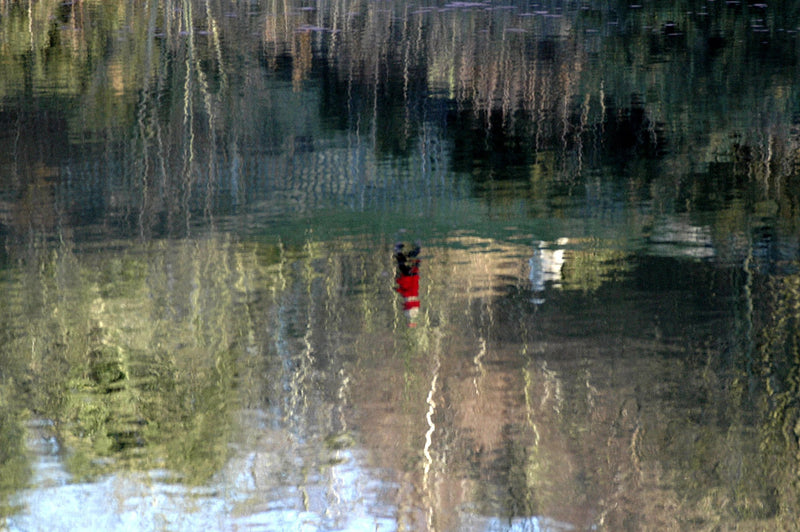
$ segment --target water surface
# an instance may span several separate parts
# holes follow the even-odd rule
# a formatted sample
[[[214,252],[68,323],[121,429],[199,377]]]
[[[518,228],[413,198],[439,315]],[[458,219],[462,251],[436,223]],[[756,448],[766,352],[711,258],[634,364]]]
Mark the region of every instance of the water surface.
[[[15,530],[791,530],[799,511],[798,307],[799,13],[792,2],[464,2],[126,2],[6,2],[0,6],[0,318],[0,510],[6,529]],[[395,285],[398,271],[392,252],[396,242],[419,243],[419,313],[411,316]]]

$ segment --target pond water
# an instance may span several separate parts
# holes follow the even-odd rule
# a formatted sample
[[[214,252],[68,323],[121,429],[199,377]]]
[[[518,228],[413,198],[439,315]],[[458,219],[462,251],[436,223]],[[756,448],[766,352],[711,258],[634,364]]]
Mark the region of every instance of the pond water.
[[[339,0],[131,2],[42,0],[0,3],[0,521],[11,531],[60,530],[792,530],[800,508],[800,11],[794,2],[675,0],[664,2],[521,1],[485,2]]]

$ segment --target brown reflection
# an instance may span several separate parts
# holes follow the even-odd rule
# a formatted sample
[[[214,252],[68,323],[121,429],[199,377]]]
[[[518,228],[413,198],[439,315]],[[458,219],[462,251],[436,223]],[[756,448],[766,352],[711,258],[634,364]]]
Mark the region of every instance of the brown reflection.
[[[292,75],[293,88],[296,92],[302,90],[302,83],[307,78],[312,66],[312,31],[307,29],[295,30],[295,37],[292,41],[294,44],[294,57]]]
[[[57,215],[55,203],[54,183],[59,174],[59,169],[37,163],[31,168],[29,176],[25,180],[25,184],[22,188],[20,196],[13,206],[13,213],[9,221],[11,226],[20,234],[26,234],[30,232],[36,234],[48,234],[55,228],[57,221]]]
[[[693,302],[679,289],[660,288],[659,298],[643,301],[642,294],[618,276],[636,275],[616,252],[594,249],[592,254],[574,250],[563,255],[564,284],[543,302],[530,301],[536,290],[526,271],[530,248],[459,239],[463,248],[428,247],[425,272],[428,327],[401,332],[393,341],[376,332],[364,338],[361,370],[353,373],[349,398],[360,441],[375,454],[375,463],[387,467],[415,489],[397,494],[407,515],[416,516],[417,525],[429,530],[462,530],[489,516],[500,516],[501,521],[548,519],[583,530],[680,529],[691,521],[736,523],[737,517],[723,508],[704,506],[712,501],[734,501],[738,487],[730,489],[716,462],[735,460],[760,469],[757,442],[740,421],[743,412],[726,409],[724,426],[697,404],[718,404],[730,380],[706,366],[691,361],[710,346],[707,338],[722,338],[730,322],[701,319]],[[769,490],[759,486],[760,501],[738,501],[739,508],[768,508]]]

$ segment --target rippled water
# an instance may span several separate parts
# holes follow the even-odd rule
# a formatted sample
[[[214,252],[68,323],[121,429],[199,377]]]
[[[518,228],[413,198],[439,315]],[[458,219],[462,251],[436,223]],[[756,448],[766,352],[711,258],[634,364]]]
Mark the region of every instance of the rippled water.
[[[800,472],[798,190],[800,138],[797,73],[800,14],[793,3],[682,1],[635,4],[624,2],[202,2],[130,3],[87,1],[0,2],[0,381],[0,517],[8,530],[792,530],[800,508],[796,478]],[[402,270],[393,251],[420,246],[418,270]]]

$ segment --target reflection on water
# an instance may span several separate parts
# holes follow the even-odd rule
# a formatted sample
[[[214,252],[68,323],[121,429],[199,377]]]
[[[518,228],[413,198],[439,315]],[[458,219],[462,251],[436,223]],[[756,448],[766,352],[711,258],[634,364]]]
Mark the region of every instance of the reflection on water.
[[[170,475],[164,471],[134,472],[122,470],[91,484],[72,481],[60,458],[58,444],[44,433],[38,434],[41,424],[30,424],[35,437],[29,443],[35,451],[34,493],[23,493],[26,510],[11,520],[10,530],[31,530],[48,529],[159,530],[237,529],[246,528],[281,530],[298,528],[396,530],[393,518],[395,510],[381,496],[392,488],[390,480],[381,478],[380,472],[364,466],[359,453],[347,448],[332,448],[315,456],[308,452],[314,448],[307,442],[301,443],[289,433],[272,430],[257,418],[244,423],[245,428],[258,436],[220,471],[213,482],[204,487],[190,487],[164,482]]]
[[[396,285],[395,289],[400,295],[403,301],[403,311],[408,321],[409,327],[416,327],[421,303],[419,297],[419,269],[420,261],[419,256],[421,249],[419,244],[415,244],[412,249],[406,251],[404,243],[395,244],[393,253],[397,266],[397,273],[395,279]]]
[[[534,246],[532,257],[529,259],[530,269],[529,277],[533,290],[535,294],[542,294],[548,285],[554,288],[561,287],[562,273],[562,268],[564,264],[564,258],[565,250],[561,248],[549,249],[546,243],[542,242],[537,242]],[[560,246],[564,246],[569,242],[569,238],[560,238],[556,243]],[[546,301],[540,297],[535,297],[531,300],[537,304],[541,304]]]
[[[702,262],[688,266],[675,258],[620,257],[597,241],[581,246],[559,239],[561,281],[533,284],[528,262],[543,250],[541,241],[522,246],[471,237],[430,239],[419,289],[423,302],[413,329],[392,293],[393,241],[373,234],[323,243],[309,238],[300,245],[235,243],[218,239],[59,250],[5,285],[26,293],[27,310],[9,313],[16,336],[18,373],[17,396],[31,410],[12,410],[27,434],[29,476],[18,476],[7,524],[14,530],[36,529],[56,516],[68,527],[98,522],[113,528],[171,529],[305,526],[326,529],[487,529],[586,528],[599,522],[610,529],[631,518],[678,529],[686,516],[705,520],[707,504],[736,504],[739,510],[769,517],[783,492],[781,470],[763,456],[763,444],[785,446],[764,417],[764,394],[752,369],[754,333],[743,317],[756,284]],[[742,477],[741,468],[759,472]]]
[[[798,153],[798,11],[786,3],[669,1],[651,4],[543,2],[367,2],[133,2],[0,2],[0,407],[0,516],[10,530],[102,528],[108,530],[641,530],[792,529],[797,514],[800,431],[798,392]]]

